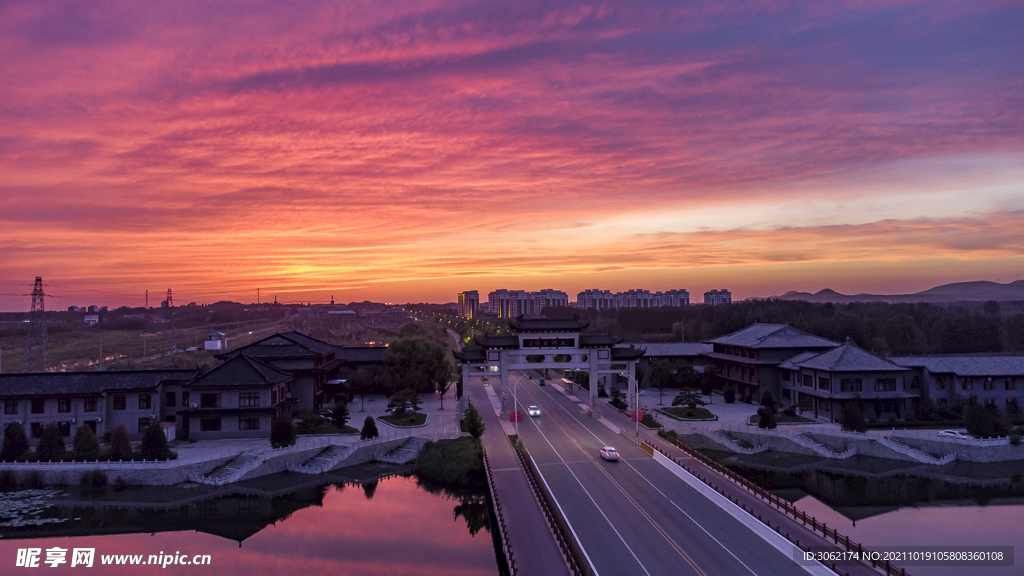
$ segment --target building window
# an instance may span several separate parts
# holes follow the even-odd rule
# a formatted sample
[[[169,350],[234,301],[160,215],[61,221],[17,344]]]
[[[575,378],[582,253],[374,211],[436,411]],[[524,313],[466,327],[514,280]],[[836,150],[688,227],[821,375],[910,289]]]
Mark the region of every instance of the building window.
[[[862,392],[862,379],[859,378],[853,379],[846,378],[848,379],[840,379],[840,392]]]
[[[259,407],[260,403],[259,392],[253,392],[251,393],[247,392],[245,393],[239,393],[239,401],[238,406],[242,408],[253,407]]]
[[[995,399],[985,399],[984,402],[985,407],[988,408],[992,409],[996,407],[996,403]]]
[[[221,408],[221,394],[213,393],[203,393],[201,395],[200,408]]]
[[[71,398],[58,398],[58,413],[67,413],[71,411]]]
[[[9,415],[18,413],[18,401],[15,399],[5,399],[5,414]]]
[[[1007,378],[1004,383],[1004,386],[1005,390],[1010,391],[1016,390],[1015,382],[1011,379]]]
[[[85,412],[96,412],[98,405],[98,399],[95,397],[86,397],[83,402]]]
[[[962,383],[962,390],[968,391],[973,390],[973,383],[971,378],[963,378]]]
[[[278,393],[276,388],[271,391],[271,404],[272,406],[277,404],[277,397]]]
[[[166,407],[171,408],[176,406],[176,392],[165,392],[165,403]]]
[[[189,392],[185,391],[183,392],[182,393],[182,406],[186,408],[190,407],[189,406]]]
[[[945,378],[943,377],[937,377],[935,383],[936,381],[935,386],[936,390],[945,390],[946,385]]]
[[[911,380],[910,387],[911,390],[919,390],[920,388],[921,380],[920,376],[914,375]]]
[[[803,386],[813,388],[813,377],[809,375],[804,375],[803,378]]]
[[[992,378],[988,377],[990,378],[986,378],[983,384],[983,389],[987,391],[993,390],[993,383]]]
[[[58,428],[62,437],[69,437],[71,433],[71,423],[68,421],[63,421],[57,423]]]
[[[202,418],[201,417],[200,428],[202,432],[217,432],[221,431],[221,417],[206,417]]]
[[[875,392],[896,392],[896,378],[877,378],[875,381]]]
[[[126,410],[126,395],[122,394],[116,394],[113,398],[113,410]]]
[[[141,410],[146,410],[151,409],[151,394],[140,394],[138,397],[138,408]]]
[[[31,401],[31,413],[36,414],[40,414],[45,412],[45,399],[41,398],[33,398]]]
[[[138,419],[138,432],[142,433],[146,431],[154,421],[147,417],[142,417]]]
[[[782,370],[782,380],[785,381],[791,381],[791,378],[790,371],[786,370]]]
[[[41,438],[43,434],[44,428],[44,424],[39,422],[33,422],[30,426],[31,436],[34,438]]]
[[[257,416],[239,416],[238,430],[259,430],[260,426],[259,417]]]
[[[819,388],[823,390],[830,390],[830,378],[820,377],[818,379]]]

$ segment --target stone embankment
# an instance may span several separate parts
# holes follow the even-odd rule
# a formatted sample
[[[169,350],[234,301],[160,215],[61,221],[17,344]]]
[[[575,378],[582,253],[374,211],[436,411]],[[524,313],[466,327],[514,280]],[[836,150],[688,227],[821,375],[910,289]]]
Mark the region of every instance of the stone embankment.
[[[936,430],[897,430],[862,433],[842,431],[838,427],[825,425],[783,426],[773,430],[765,430],[750,426],[736,426],[695,428],[686,441],[697,448],[732,451],[741,454],[750,454],[767,450],[838,459],[845,459],[855,455],[860,455],[941,466],[957,460],[975,462],[1024,461],[1024,446],[1011,445],[1008,438],[985,440],[939,437]]]
[[[187,455],[171,461],[91,462],[48,462],[0,463],[0,472],[12,472],[19,483],[29,480],[47,485],[79,484],[82,475],[97,472],[105,474],[109,483],[121,482],[130,485],[172,485],[187,481],[218,486],[289,470],[309,474],[318,474],[334,469],[373,461],[404,463],[411,461],[427,441],[458,436],[458,432],[425,434],[415,437],[410,430],[386,434],[374,440],[360,441],[349,436],[299,437],[295,445],[280,449],[220,446],[208,448],[190,446]]]

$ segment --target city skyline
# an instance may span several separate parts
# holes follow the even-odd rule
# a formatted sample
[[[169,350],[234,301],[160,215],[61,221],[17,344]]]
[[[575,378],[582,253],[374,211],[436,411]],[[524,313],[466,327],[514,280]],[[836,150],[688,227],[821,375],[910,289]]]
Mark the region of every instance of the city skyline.
[[[687,289],[694,295],[726,286],[736,299],[829,288],[845,293],[905,294],[956,281],[1014,281],[1024,270],[1024,107],[1023,8],[1016,2],[774,4],[664,6],[653,4],[518,3],[511,6],[469,3],[261,5],[183,9],[180,4],[115,2],[101,7],[57,2],[44,4],[8,3],[0,8],[0,72],[6,79],[0,94],[0,311],[27,311],[33,278],[42,276],[54,311],[73,305],[141,306],[145,293],[172,289],[180,301],[254,300],[317,301],[449,302],[464,287],[579,290]]]

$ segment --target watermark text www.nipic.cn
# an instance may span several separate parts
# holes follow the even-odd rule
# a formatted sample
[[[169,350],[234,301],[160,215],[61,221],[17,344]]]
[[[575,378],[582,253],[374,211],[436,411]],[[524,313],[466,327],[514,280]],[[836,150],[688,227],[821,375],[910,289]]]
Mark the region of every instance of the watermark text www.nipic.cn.
[[[66,566],[75,567],[93,567],[96,557],[95,548],[76,548],[70,549],[54,547],[48,549],[38,548],[18,548],[15,566],[27,568],[49,567],[54,568]],[[179,565],[211,565],[211,555],[190,555],[177,552],[166,555],[162,550],[159,554],[143,555],[99,555],[99,565],[145,565],[165,567]]]

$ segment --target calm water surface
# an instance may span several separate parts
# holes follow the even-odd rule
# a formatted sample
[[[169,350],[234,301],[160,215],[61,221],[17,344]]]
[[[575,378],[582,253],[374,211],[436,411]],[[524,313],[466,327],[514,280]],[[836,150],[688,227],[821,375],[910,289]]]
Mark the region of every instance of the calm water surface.
[[[70,567],[70,561],[55,570],[42,563],[38,573],[128,574],[154,572],[157,567],[100,566],[101,555],[141,555],[178,553],[211,555],[211,566],[168,566],[161,574],[233,574],[484,575],[499,574],[489,523],[489,510],[482,492],[459,494],[421,487],[414,477],[397,476],[364,483],[340,482],[330,485],[293,485],[307,480],[296,475],[277,475],[235,486],[229,493],[208,487],[169,487],[108,491],[97,506],[75,488],[3,493],[0,507],[0,574],[21,573],[16,566],[17,549],[31,547],[46,548],[96,548],[94,568]]]
[[[857,456],[848,460],[825,463],[806,462],[784,456],[771,458],[741,457],[708,451],[712,455],[746,477],[791,501],[799,508],[867,547],[890,546],[1014,546],[1015,567],[964,567],[904,566],[912,576],[942,576],[1024,574],[1024,462],[981,464],[958,462],[940,468]]]

